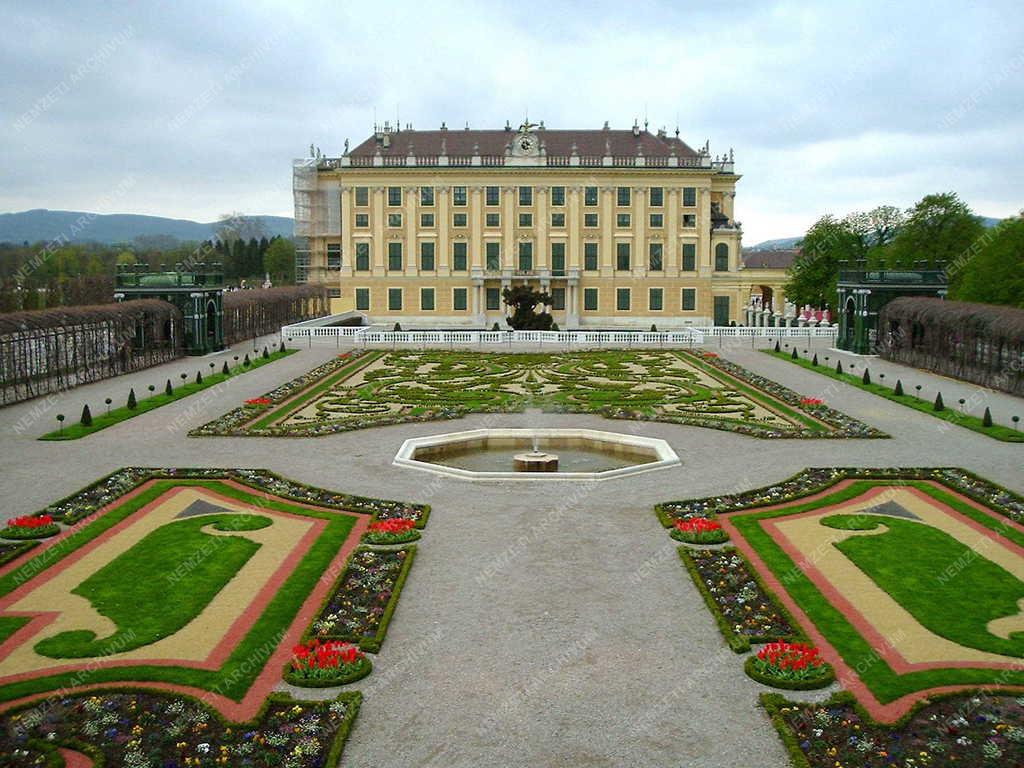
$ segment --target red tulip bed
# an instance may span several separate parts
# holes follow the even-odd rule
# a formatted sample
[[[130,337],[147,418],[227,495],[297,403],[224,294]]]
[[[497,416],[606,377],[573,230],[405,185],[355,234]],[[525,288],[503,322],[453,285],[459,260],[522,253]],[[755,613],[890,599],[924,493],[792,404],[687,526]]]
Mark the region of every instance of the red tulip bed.
[[[703,595],[730,647],[737,652],[747,652],[752,642],[766,642],[794,638],[799,634],[789,618],[753,575],[747,562],[732,548],[699,550],[681,547],[680,556]]]
[[[818,648],[807,644],[780,641],[765,645],[756,654],[748,659],[745,668],[748,675],[759,682],[775,687],[796,690],[805,690],[823,687],[835,680],[834,670],[821,656]]]
[[[25,516],[12,519],[7,522],[7,526],[0,532],[0,536],[6,539],[21,540],[46,538],[56,534],[61,530],[59,526],[50,515],[40,515],[36,516]]]
[[[895,725],[876,724],[858,707],[849,693],[842,692],[823,704],[793,704],[778,694],[763,694],[762,702],[780,732],[795,765],[811,768],[937,768],[941,766],[958,766],[962,768],[1007,768],[1024,764],[1024,696],[987,693],[954,695],[926,704]]]
[[[385,520],[380,520],[373,522],[364,538],[367,543],[379,545],[386,545],[406,543],[419,539],[420,534],[416,527],[416,522],[410,519],[394,518]]]
[[[341,641],[323,641],[314,638],[311,642],[294,646],[289,668],[285,674],[285,680],[292,684],[305,687],[327,687],[347,684],[363,678],[372,671],[372,664],[364,652],[354,645]]]
[[[313,634],[322,640],[341,640],[357,644],[363,651],[376,652],[380,649],[389,622],[415,554],[415,545],[400,550],[380,551],[361,549],[354,552],[331,597],[313,624]]]
[[[699,517],[676,520],[670,533],[671,537],[679,541],[695,544],[717,544],[727,541],[729,537],[718,522],[709,518]]]

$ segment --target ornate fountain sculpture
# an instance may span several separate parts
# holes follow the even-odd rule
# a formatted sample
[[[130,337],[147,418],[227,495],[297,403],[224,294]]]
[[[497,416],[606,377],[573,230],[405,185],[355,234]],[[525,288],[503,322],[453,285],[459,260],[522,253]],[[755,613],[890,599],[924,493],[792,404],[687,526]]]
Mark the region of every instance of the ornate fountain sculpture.
[[[513,460],[514,469],[518,472],[557,472],[559,459],[557,455],[544,452],[540,450],[538,436],[532,436],[532,451],[528,453],[522,453],[514,455]]]

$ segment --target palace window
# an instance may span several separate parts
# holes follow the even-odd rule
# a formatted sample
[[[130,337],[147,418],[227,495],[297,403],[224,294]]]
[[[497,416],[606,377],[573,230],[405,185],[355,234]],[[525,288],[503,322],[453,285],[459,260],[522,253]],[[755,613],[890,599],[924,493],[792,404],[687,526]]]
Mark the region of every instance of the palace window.
[[[453,245],[453,254],[452,267],[453,271],[466,271],[468,268],[468,244],[465,242],[455,242]]]
[[[684,311],[694,311],[696,308],[696,288],[683,288],[681,291],[681,309]]]
[[[565,206],[565,186],[555,186],[551,188],[551,202],[552,206]]]
[[[682,193],[682,205],[685,207],[692,207],[696,205],[696,187],[684,187]]]
[[[425,241],[420,243],[420,271],[435,271],[435,243],[432,241]]]
[[[599,197],[598,192],[598,187],[594,186],[589,186],[585,188],[584,197],[584,202],[585,206],[591,206],[589,207],[597,206]]]
[[[519,205],[525,206],[529,206],[533,204],[533,188],[530,186],[520,186],[518,189],[518,193]]]
[[[485,192],[485,202],[487,206],[498,206],[500,201],[500,188],[497,186],[487,186]]]
[[[423,311],[431,311],[435,310],[435,288],[420,288],[420,309]]]
[[[682,226],[685,228],[696,228],[696,214],[684,214],[682,217]]]
[[[388,311],[401,311],[403,307],[403,290],[400,288],[388,288]]]
[[[402,213],[388,213],[388,226],[392,228],[398,228],[402,226]]]
[[[533,221],[531,213],[520,213],[518,221],[520,227],[532,227]]]
[[[489,241],[485,243],[486,266],[487,271],[500,271],[500,242]]]
[[[663,296],[663,289],[659,287],[657,288],[653,287],[649,289],[649,311],[662,311],[664,307]]]
[[[355,288],[355,306],[357,311],[366,311],[370,310],[370,288]]]
[[[369,206],[369,188],[364,186],[355,188],[355,205],[361,207]]]
[[[355,213],[355,227],[360,228],[365,228],[369,227],[369,214],[365,213]]]
[[[599,289],[595,288],[584,288],[584,311],[597,311],[599,306]]]
[[[435,226],[435,217],[433,213],[422,213],[420,219],[421,227],[426,228],[431,228]]]
[[[565,213],[551,213],[551,224],[552,228],[565,228]]]
[[[551,308],[554,310],[565,310],[565,287],[557,287],[551,289],[551,301],[552,299]]]
[[[387,197],[389,206],[400,206],[402,203],[402,191],[401,187],[393,186],[387,188]]]
[[[468,217],[466,213],[453,213],[453,226],[459,228],[463,228],[467,226]]]
[[[388,271],[401,271],[403,268],[403,262],[402,243],[398,241],[393,241],[388,243]]]
[[[594,228],[598,227],[598,213],[584,213],[584,226],[588,228]]]
[[[557,276],[564,276],[565,272],[565,263],[566,259],[565,252],[565,242],[555,242],[551,244],[551,265],[552,273]]]
[[[616,191],[617,203],[618,206],[629,206],[631,203],[631,188],[626,186],[619,186]]]
[[[729,271],[729,249],[727,243],[720,243],[716,245],[715,252],[715,271]]]
[[[433,206],[435,203],[434,188],[431,186],[425,186],[420,188],[420,206]]]
[[[500,226],[500,213],[487,213],[485,216],[485,227],[496,228]]]
[[[663,267],[663,244],[659,242],[653,242],[649,244],[649,271],[662,271]]]
[[[341,298],[341,288],[328,288],[328,298]]]
[[[652,228],[663,228],[663,214],[657,213],[658,214],[653,213],[649,215],[649,226]]]
[[[619,311],[629,311],[631,307],[631,290],[628,288],[616,288],[616,309]]]
[[[620,242],[616,244],[616,269],[619,271],[630,271],[631,252],[630,243],[626,242]]]
[[[584,242],[584,271],[597,271],[599,267],[599,246],[597,242]]]
[[[692,243],[684,243],[682,246],[682,264],[681,269],[684,271],[695,271],[696,267],[695,263],[696,257],[696,244]]]
[[[487,310],[490,311],[500,310],[501,306],[501,293],[499,288],[495,287],[487,287],[485,293],[485,305]]]
[[[463,186],[455,186],[453,189],[453,206],[467,206],[467,187]]]
[[[651,187],[649,191],[649,204],[653,207],[662,207],[664,202],[664,191],[662,187]]]
[[[342,263],[341,244],[335,243],[327,244],[327,268],[330,270],[340,270]]]
[[[467,299],[468,292],[466,288],[453,288],[453,310],[458,311],[466,311],[468,306]]]
[[[521,271],[532,271],[533,267],[533,246],[532,242],[526,241],[521,241],[518,245],[518,269]]]
[[[627,213],[618,213],[616,219],[616,223],[617,227],[622,228],[629,228],[631,225],[631,215]]]
[[[355,242],[355,267],[356,271],[370,271],[370,244],[367,242]]]

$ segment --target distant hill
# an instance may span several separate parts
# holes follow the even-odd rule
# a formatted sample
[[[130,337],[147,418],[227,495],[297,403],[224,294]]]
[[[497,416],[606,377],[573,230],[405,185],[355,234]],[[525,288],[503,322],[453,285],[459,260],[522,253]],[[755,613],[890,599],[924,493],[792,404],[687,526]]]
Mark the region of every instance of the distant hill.
[[[744,251],[750,252],[757,251],[765,251],[786,250],[796,248],[802,236],[792,237],[781,238],[763,241],[754,245],[745,247]],[[1000,223],[1002,219],[981,216],[980,218],[983,225],[988,228],[992,228]]]
[[[212,237],[216,222],[204,223],[189,220],[130,214],[92,214],[84,212],[36,209],[23,212],[0,214],[0,242],[15,243],[49,241],[62,235],[72,242],[128,243],[140,236],[169,236],[184,241],[200,241]],[[267,216],[253,216],[263,222],[269,238],[275,235],[291,237],[293,233],[293,219],[287,217]]]

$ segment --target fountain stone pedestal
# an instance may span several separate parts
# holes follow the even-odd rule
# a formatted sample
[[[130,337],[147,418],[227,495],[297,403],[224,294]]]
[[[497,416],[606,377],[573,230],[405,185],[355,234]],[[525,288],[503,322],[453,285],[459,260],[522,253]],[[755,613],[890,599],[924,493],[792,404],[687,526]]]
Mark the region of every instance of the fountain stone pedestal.
[[[516,472],[557,472],[558,468],[559,459],[557,455],[536,450],[526,453],[517,454],[513,456],[513,465]]]

